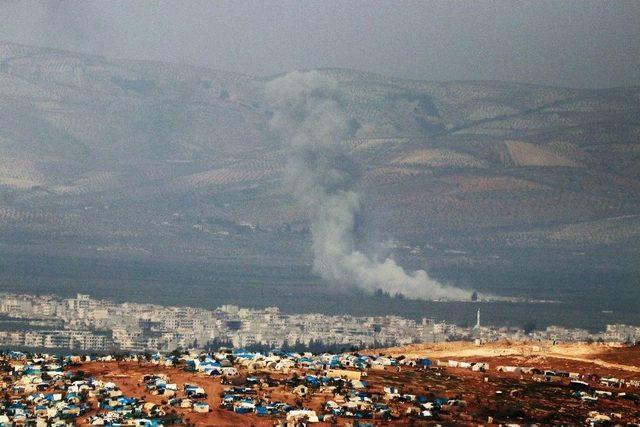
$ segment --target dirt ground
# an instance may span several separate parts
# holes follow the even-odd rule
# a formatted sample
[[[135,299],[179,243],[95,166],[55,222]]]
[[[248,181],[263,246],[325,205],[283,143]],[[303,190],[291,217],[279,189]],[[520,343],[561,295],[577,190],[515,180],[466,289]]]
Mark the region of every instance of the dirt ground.
[[[253,415],[240,415],[230,411],[220,409],[222,386],[219,378],[215,378],[201,374],[188,373],[181,368],[171,368],[144,363],[126,362],[109,362],[105,363],[85,363],[80,368],[89,375],[113,382],[120,388],[125,396],[142,398],[146,401],[161,404],[166,398],[148,392],[142,379],[144,375],[163,373],[169,377],[169,382],[178,384],[179,391],[184,383],[196,384],[204,388],[208,398],[204,399],[209,405],[211,411],[207,414],[192,413],[190,409],[175,407],[175,412],[187,423],[202,426],[216,426],[227,427],[244,425],[265,426],[273,426],[273,419],[262,419]]]
[[[450,358],[479,360],[480,359],[488,360],[493,359],[501,365],[500,359],[509,358],[520,361],[554,359],[569,361],[581,362],[603,368],[603,371],[613,371],[625,373],[625,377],[638,377],[634,374],[640,373],[640,347],[616,346],[601,344],[568,343],[556,344],[549,342],[532,342],[522,343],[500,342],[489,343],[478,346],[471,342],[455,342],[449,343],[418,344],[381,350],[372,350],[365,352],[371,354],[387,354],[395,356],[402,355],[409,357],[429,357],[433,359],[445,359]]]
[[[638,409],[633,401],[609,398],[600,399],[596,404],[587,406],[579,399],[571,397],[567,379],[564,384],[537,383],[529,375],[499,372],[494,368],[500,365],[534,366],[539,368],[640,380],[640,348],[569,344],[553,345],[546,343],[495,343],[479,346],[467,342],[417,345],[372,351],[370,353],[444,360],[451,359],[490,363],[488,372],[476,372],[460,368],[428,369],[387,367],[383,370],[370,369],[365,379],[371,386],[368,392],[382,396],[384,387],[393,385],[401,389],[402,393],[464,400],[465,408],[449,408],[441,414],[440,422],[486,422],[492,416],[508,417],[514,407],[522,409],[526,415],[520,421],[549,423],[559,421],[568,423],[583,422],[589,411],[597,410],[603,413],[622,413],[622,421],[631,422],[638,420]],[[91,362],[78,367],[90,375],[116,383],[126,395],[161,404],[165,398],[151,394],[145,388],[142,377],[147,374],[165,374],[181,390],[184,383],[197,384],[205,389],[211,412],[204,414],[193,413],[190,409],[175,408],[176,413],[187,423],[202,426],[273,426],[276,419],[236,413],[219,408],[224,387],[219,378],[197,373],[190,373],[178,368],[161,367],[143,362]],[[321,413],[325,403],[334,399],[334,395],[317,393],[302,400],[283,385],[258,391],[263,398],[291,403],[302,402],[304,406]],[[374,425],[424,425],[424,421],[410,420],[406,417],[407,403],[391,402],[392,411],[401,418],[394,421],[373,420]],[[248,372],[241,370],[240,381],[249,374],[261,377],[268,375],[274,379],[285,379],[291,376],[270,371]],[[352,425],[353,420],[340,417],[337,426]],[[315,373],[301,370],[297,374]],[[639,395],[640,390],[628,388]],[[314,425],[331,425],[326,422]]]

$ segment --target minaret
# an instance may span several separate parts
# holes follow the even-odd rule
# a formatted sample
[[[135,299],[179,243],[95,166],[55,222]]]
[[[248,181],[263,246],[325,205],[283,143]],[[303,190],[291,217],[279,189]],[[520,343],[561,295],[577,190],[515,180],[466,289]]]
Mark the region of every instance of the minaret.
[[[480,329],[480,309],[478,309],[477,312],[477,319],[475,327],[475,329]]]

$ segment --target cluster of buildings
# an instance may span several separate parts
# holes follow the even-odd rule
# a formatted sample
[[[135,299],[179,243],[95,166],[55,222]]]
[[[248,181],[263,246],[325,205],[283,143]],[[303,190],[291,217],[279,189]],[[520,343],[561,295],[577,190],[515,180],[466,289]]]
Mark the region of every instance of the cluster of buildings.
[[[273,353],[268,354],[235,352],[233,355],[238,371],[254,373],[239,386],[225,387],[220,408],[240,414],[254,414],[260,417],[276,417],[286,420],[288,426],[302,423],[327,422],[335,423],[340,418],[349,418],[361,420],[376,419],[387,420],[415,414],[419,418],[433,418],[433,411],[425,410],[422,405],[430,402],[432,410],[438,405],[450,403],[450,399],[401,394],[399,387],[387,386],[381,390],[368,381],[368,371],[398,370],[402,367],[431,366],[431,359],[421,359],[417,365],[414,359],[398,359],[391,357],[347,354]],[[219,352],[193,365],[194,369],[204,373],[224,360]],[[272,387],[281,387],[299,403],[294,405],[284,401],[270,399]],[[314,409],[300,404],[311,401],[314,396],[325,402],[320,408]],[[275,375],[263,376],[264,372],[286,374],[278,379],[274,379]]]
[[[542,339],[561,341],[576,341],[597,340],[621,342],[640,342],[640,327],[610,324],[604,332],[593,334],[585,330],[550,327],[545,330],[529,332],[516,328],[481,326],[479,313],[475,327],[462,327],[426,318],[416,320],[395,316],[361,317],[342,315],[304,314],[282,314],[278,308],[250,309],[227,305],[211,310],[189,307],[176,307],[134,303],[117,303],[107,300],[95,299],[79,293],[74,299],[48,295],[42,296],[7,294],[0,294],[0,345],[11,348],[57,348],[98,352],[121,351],[127,352],[170,351],[181,348],[206,348],[220,346],[255,349],[265,348],[316,349],[329,348],[342,349],[404,345],[413,343],[476,339],[484,341]]]
[[[604,342],[627,343],[631,344],[640,342],[640,326],[634,326],[622,324],[611,324],[606,326],[604,331],[595,334],[583,329],[571,328],[567,328],[559,326],[549,326],[543,331],[535,331],[531,334],[534,339],[542,339],[563,342],[568,342],[572,341],[579,342],[597,341]]]
[[[15,351],[0,354],[0,369],[6,374],[0,382],[0,425],[59,426],[82,423],[89,425],[122,425],[151,427],[183,423],[195,418],[212,426],[225,410],[250,418],[246,424],[260,417],[272,418],[274,426],[291,426],[319,422],[336,423],[340,420],[443,420],[480,421],[517,420],[527,425],[528,416],[523,407],[510,406],[508,412],[493,408],[481,413],[467,405],[487,406],[486,402],[478,403],[468,387],[465,395],[442,386],[432,387],[435,383],[451,386],[459,381],[462,370],[475,371],[477,381],[484,377],[482,384],[492,383],[497,402],[507,397],[515,403],[523,398],[523,385],[528,382],[550,382],[554,387],[541,389],[568,401],[579,402],[577,416],[587,416],[586,423],[590,425],[636,419],[638,380],[603,377],[592,373],[561,371],[532,366],[498,366],[493,368],[485,361],[455,360],[435,360],[422,356],[367,355],[358,353],[256,352],[224,350],[214,352],[190,351],[148,354],[105,355],[101,356],[32,354]],[[421,379],[432,385],[411,384]],[[128,395],[123,390],[118,384],[128,385]],[[459,379],[450,384],[452,373]],[[501,381],[499,375],[512,380]]]
[[[0,390],[4,396],[0,401],[0,425],[66,426],[75,424],[86,416],[89,425],[128,425],[154,427],[163,425],[169,421],[180,421],[176,416],[169,415],[156,404],[134,397],[126,396],[114,382],[85,375],[78,366],[91,361],[88,357],[72,356],[63,357],[45,354],[33,355],[13,351],[0,356],[0,365],[6,374],[0,384]],[[112,360],[108,356],[105,361]]]
[[[441,420],[441,414],[463,414],[467,408],[467,402],[462,396],[448,397],[432,393],[416,394],[407,392],[402,385],[393,385],[389,382],[381,388],[369,380],[375,373],[410,371],[424,374],[426,370],[439,377],[446,370],[465,369],[486,375],[492,372],[489,362],[446,360],[434,360],[422,357],[414,358],[350,354],[291,354],[273,353],[267,354],[234,352],[234,359],[239,372],[282,372],[295,374],[280,382],[297,397],[308,401],[311,396],[324,397],[324,406],[317,412],[308,408],[293,408],[285,402],[265,400],[259,390],[273,386],[271,376],[266,380],[257,376],[247,377],[242,386],[227,388],[222,397],[221,408],[244,414],[256,414],[260,416],[286,416],[287,421],[294,418],[307,422],[336,422],[338,418],[371,419],[401,419],[406,418],[432,420]],[[604,400],[606,409],[613,400],[630,399],[638,403],[634,393],[640,386],[640,380],[602,377],[595,374],[551,370],[533,366],[497,366],[494,371],[508,374],[523,381],[551,383],[556,387],[555,392],[583,402],[586,408],[596,408],[600,399]],[[608,415],[591,409],[586,422],[591,425],[623,418],[623,413],[613,412]],[[207,356],[192,364],[193,369],[206,373],[211,366],[220,366],[221,354]],[[515,388],[510,390],[496,390],[496,397],[506,394],[515,399],[522,398],[523,389]],[[510,414],[521,420],[525,419],[524,412],[520,409],[520,414]],[[472,418],[459,418],[467,421]]]

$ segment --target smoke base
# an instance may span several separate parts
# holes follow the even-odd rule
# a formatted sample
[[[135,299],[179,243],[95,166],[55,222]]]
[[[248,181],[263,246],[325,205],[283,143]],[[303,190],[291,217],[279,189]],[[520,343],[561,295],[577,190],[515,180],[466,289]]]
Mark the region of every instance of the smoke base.
[[[300,205],[309,216],[314,256],[313,271],[330,283],[344,287],[355,286],[370,292],[381,290],[393,295],[400,294],[413,299],[425,299],[468,300],[471,293],[456,287],[445,285],[433,279],[423,270],[408,273],[390,257],[379,261],[357,249],[354,234],[355,219],[361,208],[359,195],[354,189],[355,167],[344,151],[342,143],[348,134],[348,120],[342,109],[336,82],[317,72],[293,72],[268,82],[265,95],[274,112],[270,125],[281,136],[289,151],[286,182]]]

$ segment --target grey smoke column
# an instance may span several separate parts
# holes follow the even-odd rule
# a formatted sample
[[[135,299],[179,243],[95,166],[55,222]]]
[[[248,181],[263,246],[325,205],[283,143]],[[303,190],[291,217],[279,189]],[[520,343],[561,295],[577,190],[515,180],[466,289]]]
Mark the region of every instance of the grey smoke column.
[[[470,293],[461,289],[444,285],[430,278],[425,271],[421,270],[408,274],[392,259],[388,258],[380,262],[357,250],[353,236],[355,215],[361,210],[359,196],[353,189],[353,170],[350,160],[343,151],[341,144],[347,134],[347,119],[340,106],[336,82],[316,72],[293,72],[268,83],[266,89],[267,98],[274,111],[270,126],[282,136],[290,151],[287,173],[287,181],[299,203],[309,216],[313,241],[314,261],[314,271],[330,283],[346,286],[357,286],[368,291],[383,290],[392,294],[401,293],[411,299],[469,299]]]

